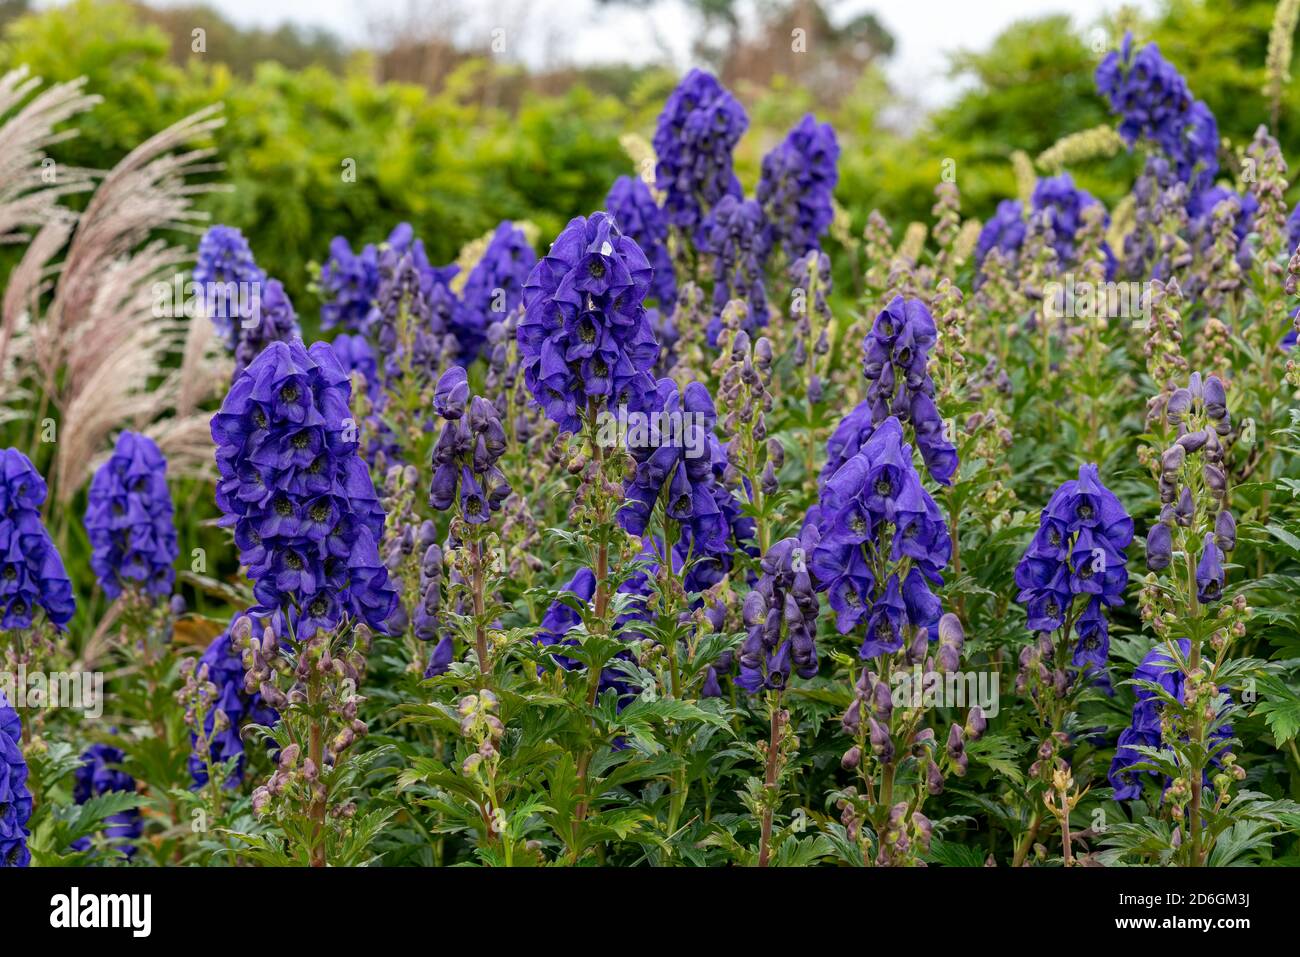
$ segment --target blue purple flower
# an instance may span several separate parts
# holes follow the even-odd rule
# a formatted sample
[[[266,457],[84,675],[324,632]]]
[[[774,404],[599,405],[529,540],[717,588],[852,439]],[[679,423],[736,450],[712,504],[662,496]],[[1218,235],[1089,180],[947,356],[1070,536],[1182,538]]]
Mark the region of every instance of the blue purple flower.
[[[97,470],[89,488],[85,525],[92,549],[91,565],[106,595],[116,599],[126,585],[158,599],[171,594],[175,578],[174,564],[179,554],[171,497],[166,480],[166,461],[154,441],[138,433],[124,430],[118,438],[113,455]]]
[[[818,124],[814,115],[808,114],[792,128],[782,142],[764,157],[756,197],[767,227],[767,248],[781,247],[790,261],[820,247],[820,239],[833,221],[833,192],[838,179],[837,164],[839,149],[833,128],[828,124]]]
[[[1078,596],[1084,603],[1073,623],[1077,641],[1073,657],[1074,666],[1101,669],[1106,666],[1109,646],[1108,622],[1102,609],[1122,606],[1128,578],[1126,549],[1133,538],[1134,524],[1115,495],[1101,483],[1096,464],[1085,464],[1079,468],[1078,478],[1061,484],[1040,515],[1040,526],[1016,570],[1015,581],[1020,590],[1017,601],[1026,606],[1030,631],[1051,633],[1062,627],[1071,616]]]
[[[246,566],[262,613],[285,612],[296,635],[309,638],[318,628],[333,629],[350,617],[381,631],[398,600],[376,546],[383,536],[384,516],[364,461],[358,454],[356,426],[349,414],[350,380],[330,346],[317,342],[308,351],[300,342],[271,344],[235,382],[212,423],[218,470],[217,503],[224,514],[220,524],[233,528],[242,563]]]
[[[245,673],[240,654],[232,644],[230,626],[211,642],[199,660],[197,668],[199,679],[208,681],[215,690],[213,699],[207,703],[203,731],[209,742],[208,752],[205,756],[199,748],[197,735],[191,733],[192,752],[188,760],[190,774],[196,788],[205,786],[209,781],[208,766],[218,767],[230,761],[235,761],[225,787],[234,788],[242,778],[246,756],[241,731],[245,725],[274,726],[279,719],[278,713],[266,704],[259,693],[245,691]],[[267,619],[277,631],[281,627],[279,615]],[[261,622],[253,629],[260,639],[265,622]],[[237,622],[244,615],[236,615],[231,624]]]
[[[670,225],[680,227],[692,236],[710,210],[726,195],[741,196],[741,189],[732,167],[732,151],[748,126],[748,118],[738,101],[709,73],[694,68],[687,74],[669,97],[659,118],[652,143],[657,159],[655,187],[665,194],[664,208]]]
[[[658,356],[658,347],[643,304],[654,272],[635,242],[621,234],[608,214],[598,212],[571,220],[530,275],[524,290],[525,313],[517,332],[526,386],[547,415],[564,431],[577,432],[589,405],[636,409],[655,384],[649,372]]]
[[[708,343],[715,347],[721,328],[721,313],[731,299],[744,299],[748,307],[743,328],[750,333],[768,324],[769,317],[764,280],[763,265],[767,250],[766,226],[762,210],[757,202],[728,194],[720,200],[701,225],[699,244],[702,250],[711,254],[714,268],[713,315],[707,329]]]
[[[0,450],[0,613],[0,631],[28,629],[32,627],[38,608],[52,624],[61,629],[72,618],[76,607],[71,583],[65,571],[61,557],[42,521],[40,510],[47,496],[46,484],[29,459],[20,451],[11,448]]]
[[[1130,725],[1118,736],[1116,753],[1108,773],[1108,779],[1113,788],[1115,801],[1137,800],[1142,794],[1143,771],[1131,767],[1148,759],[1136,749],[1140,747],[1158,748],[1162,746],[1162,712],[1166,704],[1157,691],[1140,683],[1143,682],[1157,686],[1172,699],[1184,703],[1185,676],[1181,668],[1172,658],[1166,645],[1157,643],[1147,654],[1133,674],[1134,681],[1138,683]],[[1220,723],[1211,732],[1211,747],[1216,749],[1210,765],[1219,766],[1218,747],[1233,735],[1230,724]],[[1191,640],[1183,638],[1176,641],[1181,661],[1185,661],[1190,652]],[[1146,775],[1159,778],[1157,771],[1146,770]]]
[[[1188,185],[1190,199],[1212,185],[1218,170],[1218,130],[1214,116],[1202,101],[1194,100],[1186,82],[1176,68],[1162,57],[1156,44],[1151,43],[1135,52],[1131,34],[1126,34],[1120,50],[1110,52],[1097,67],[1096,76],[1097,89],[1108,101],[1112,110],[1120,116],[1118,132],[1130,146],[1141,140],[1151,141],[1173,162],[1178,178]]]
[[[620,230],[640,247],[654,271],[647,296],[656,301],[661,312],[671,312],[676,300],[676,286],[674,269],[668,247],[668,224],[650,189],[639,177],[620,176],[615,182],[606,197],[606,209]]]
[[[26,842],[31,833],[27,827],[32,811],[32,799],[27,784],[29,769],[22,750],[22,734],[19,716],[9,703],[3,692],[0,692],[0,867],[26,867],[32,858]]]
[[[819,602],[808,566],[808,556],[817,545],[818,533],[815,527],[805,526],[799,537],[786,538],[772,545],[760,562],[761,574],[753,590],[746,596],[742,610],[747,636],[739,652],[739,675],[735,680],[736,685],[751,694],[765,690],[782,691],[787,687],[792,672],[802,678],[813,678],[818,672],[818,656],[815,641]]]
[[[135,793],[137,789],[136,780],[119,767],[126,757],[123,751],[110,745],[96,743],[90,746],[81,756],[82,763],[75,772],[73,796],[76,803],[82,805],[92,798],[111,792]],[[122,857],[129,859],[135,855],[136,849],[132,841],[139,839],[142,832],[142,819],[139,809],[135,808],[109,816],[106,820],[105,837],[121,842],[116,846]],[[90,850],[91,844],[89,837],[73,842],[73,848],[80,851]]]
[[[941,571],[951,557],[951,538],[942,513],[922,484],[898,419],[892,416],[880,422],[858,451],[824,481],[818,505],[809,518],[820,533],[809,564],[819,591],[827,592],[840,634],[848,634],[865,621],[868,629],[859,654],[865,659],[895,652],[903,646],[908,629],[927,632],[934,639],[942,609],[930,586],[942,583]]]
[[[524,285],[538,259],[522,230],[509,221],[503,221],[498,225],[481,258],[468,275],[460,300],[453,311],[452,328],[459,342],[462,361],[468,362],[476,358],[486,341],[488,328],[498,322],[521,305]]]
[[[934,403],[935,386],[928,370],[929,354],[937,340],[937,328],[929,311],[921,300],[896,296],[878,315],[864,342],[863,372],[869,384],[866,399],[838,427],[831,440],[831,456],[823,472],[823,480],[866,443],[871,430],[890,416],[912,425],[916,443],[930,476],[942,484],[950,484],[959,464],[956,448],[947,437],[945,425]]]

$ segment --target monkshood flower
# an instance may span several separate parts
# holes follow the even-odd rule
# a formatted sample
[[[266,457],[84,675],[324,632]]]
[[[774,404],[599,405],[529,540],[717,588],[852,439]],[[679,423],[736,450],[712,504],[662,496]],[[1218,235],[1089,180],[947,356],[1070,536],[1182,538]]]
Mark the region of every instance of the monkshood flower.
[[[61,558],[43,523],[40,510],[47,496],[47,486],[27,456],[14,448],[0,450],[0,631],[25,630],[32,627],[38,609],[44,612],[46,619],[61,630],[75,613],[75,597]]]
[[[233,625],[212,641],[199,659],[193,673],[202,689],[202,737],[207,743],[206,755],[197,732],[199,717],[198,712],[187,713],[187,721],[191,726],[191,752],[188,765],[194,788],[201,788],[209,783],[209,767],[219,767],[229,761],[235,761],[225,787],[234,788],[242,780],[246,756],[241,730],[248,724],[273,727],[279,718],[277,712],[267,705],[258,691],[248,692],[244,688],[245,671],[239,651],[233,646],[231,632]],[[278,619],[273,618],[273,628],[280,628]],[[195,703],[187,703],[191,710]]]
[[[173,506],[166,478],[166,460],[152,439],[138,433],[124,430],[119,436],[112,456],[98,469],[90,485],[84,523],[92,546],[91,565],[107,597],[117,598],[126,586],[158,599],[171,594],[175,578],[174,564],[180,552],[173,517]]]
[[[745,300],[748,310],[742,328],[752,334],[755,330],[768,324],[769,316],[764,280],[763,264],[766,253],[766,227],[762,210],[757,202],[728,194],[720,200],[701,225],[700,248],[712,255],[714,268],[713,317],[707,328],[708,345],[717,346],[718,335],[722,328],[721,315],[728,302],[735,298]]]
[[[977,264],[981,264],[989,252],[995,248],[1009,254],[1017,253],[1023,244],[1027,229],[1022,203],[1017,200],[1002,200],[998,205],[994,215],[984,224],[977,241],[975,257]]]
[[[238,376],[271,342],[288,342],[301,339],[301,332],[294,309],[279,280],[268,280],[263,284],[261,293],[249,319],[237,329],[238,338],[234,348],[235,369],[233,375]]]
[[[1151,141],[1174,163],[1179,179],[1188,184],[1191,197],[1212,185],[1218,170],[1218,130],[1214,116],[1202,101],[1194,100],[1185,80],[1172,65],[1162,57],[1156,44],[1151,43],[1135,52],[1131,34],[1126,34],[1120,50],[1110,52],[1098,66],[1095,78],[1099,92],[1107,99],[1113,112],[1120,116],[1118,132],[1130,146],[1141,140]]]
[[[460,356],[461,348],[453,330],[458,301],[449,284],[459,270],[455,264],[439,268],[429,266],[418,243],[406,249],[393,246],[385,248],[380,255],[379,266],[380,277],[374,305],[366,322],[366,334],[377,347],[382,358],[381,371],[386,382],[396,382],[409,373],[427,380],[435,376],[442,367]]]
[[[1101,483],[1096,464],[1081,465],[1077,480],[1066,481],[1057,489],[1040,515],[1040,526],[1016,570],[1016,584],[1021,590],[1016,600],[1027,607],[1030,631],[1052,633],[1070,624],[1077,638],[1072,660],[1076,668],[1106,668],[1109,645],[1109,629],[1104,610],[1122,605],[1128,578],[1126,549],[1133,539],[1134,524],[1115,495]]]
[[[1297,203],[1290,213],[1286,221],[1287,239],[1290,250],[1293,254],[1300,245],[1300,203]]]
[[[26,867],[32,859],[26,843],[30,833],[27,825],[32,812],[32,799],[27,784],[29,771],[22,749],[22,731],[19,716],[9,703],[3,692],[0,692],[0,867]]]
[[[739,493],[748,491],[747,482],[736,483],[728,479],[732,470],[729,449],[710,432],[708,436],[709,458],[714,480],[709,488],[721,520],[704,522],[703,531],[694,523],[684,526],[674,553],[685,569],[682,581],[687,594],[699,593],[721,582],[733,567],[737,553],[743,552],[757,559],[760,553],[756,543],[757,531],[755,519],[744,513]],[[721,534],[715,531],[720,526]]]
[[[332,340],[331,345],[344,370],[349,373],[360,373],[369,388],[376,387],[380,383],[377,363],[371,346],[363,336],[344,333],[340,333]]]
[[[365,463],[358,453],[355,424],[349,416],[350,380],[329,345],[315,342],[309,350],[297,341],[271,344],[235,382],[212,423],[218,471],[217,503],[224,514],[220,524],[233,528],[242,564],[246,566],[261,613],[285,612],[298,639],[311,637],[318,629],[333,630],[350,617],[380,632],[398,600],[376,546],[383,536],[384,515]]]
[[[547,609],[534,640],[537,644],[557,649],[578,644],[578,639],[567,637],[581,622],[581,615],[571,604],[558,597]],[[596,577],[589,568],[580,568],[563,588],[562,593],[573,597],[583,604],[591,602],[596,590]],[[625,675],[611,668],[604,668],[598,682],[598,695],[603,695],[607,689],[614,689],[622,702],[637,692]],[[644,596],[649,593],[649,577],[655,573],[651,566],[630,578],[618,589],[620,593]],[[556,650],[551,654],[557,665],[567,671],[584,668],[581,662]],[[616,628],[643,618],[644,614],[634,608],[617,619]],[[618,657],[629,658],[631,653],[622,651]]]
[[[369,243],[358,253],[354,253],[345,237],[337,236],[331,241],[328,258],[321,268],[318,286],[325,301],[321,308],[321,327],[326,330],[338,327],[354,332],[361,331],[365,326],[378,293],[381,276],[379,263],[380,249]],[[414,238],[413,230],[409,223],[401,223],[392,230],[383,247],[399,254],[414,250],[418,261],[425,262],[422,242]]]
[[[891,416],[878,425],[859,451],[823,484],[818,505],[808,516],[820,534],[809,564],[819,591],[827,592],[840,634],[848,634],[865,620],[868,628],[859,655],[866,660],[898,651],[912,633],[935,636],[942,607],[929,586],[942,583],[941,571],[951,557],[951,537],[941,511],[923,486],[913,463],[911,448],[903,440],[903,429],[898,419]]]
[[[606,198],[606,209],[620,230],[640,247],[654,271],[647,296],[657,302],[661,313],[670,314],[676,301],[676,286],[674,269],[668,246],[668,222],[646,183],[638,177],[621,176],[615,181]]]
[[[1236,522],[1229,506],[1222,437],[1232,430],[1224,386],[1218,376],[1210,375],[1203,382],[1200,373],[1193,373],[1187,386],[1170,393],[1165,406],[1166,417],[1177,426],[1177,439],[1161,454],[1158,484],[1163,508],[1147,539],[1147,566],[1153,571],[1165,570],[1172,560],[1174,530],[1205,528],[1195,572],[1198,601],[1207,605],[1221,600],[1226,578],[1223,561],[1236,545]],[[1194,461],[1201,460],[1200,483],[1204,490],[1199,502],[1189,484]],[[1196,546],[1195,540],[1187,543],[1189,551]]]
[[[1076,238],[1082,224],[1081,212],[1086,208],[1099,203],[1092,195],[1074,185],[1072,178],[1067,172],[1055,177],[1040,179],[1036,185],[1031,198],[1031,207],[1034,213],[1047,213],[1047,222],[1052,228],[1053,244],[1060,262],[1066,264],[1073,263]],[[1115,260],[1108,246],[1104,242],[1102,248],[1107,260],[1107,275],[1113,274]],[[1103,218],[1103,223],[1108,222],[1109,216]]]
[[[732,152],[748,125],[748,118],[738,101],[709,73],[694,68],[687,74],[669,97],[659,118],[652,144],[657,158],[655,187],[665,195],[664,209],[670,225],[680,227],[692,236],[709,211],[726,195],[741,196],[741,187],[732,169]]]
[[[1075,185],[1069,173],[1038,180],[1030,199],[1029,215],[1042,217],[1045,225],[1051,228],[1054,249],[1060,262],[1069,265],[1074,261],[1076,240],[1082,224],[1082,210],[1100,201]],[[1028,234],[1028,224],[1023,204],[1017,200],[1000,201],[994,216],[983,227],[976,245],[976,262],[980,264],[991,250],[995,249],[1014,257],[1018,254]],[[1107,261],[1107,275],[1112,275],[1116,264],[1114,256],[1108,245],[1103,243],[1102,249]]]
[[[462,366],[453,366],[439,379],[434,396],[434,410],[445,421],[433,452],[433,475],[429,495],[429,506],[444,512],[459,500],[459,514],[470,524],[483,524],[499,509],[512,490],[497,464],[506,447],[506,435],[495,406],[483,396],[471,396],[465,370]]]
[[[871,423],[878,424],[891,416],[912,425],[916,443],[931,477],[942,484],[950,484],[959,464],[956,449],[946,436],[947,430],[934,402],[935,386],[928,370],[930,352],[937,340],[937,328],[929,311],[921,300],[896,296],[878,315],[864,342],[863,372],[869,383],[865,402],[870,410]],[[844,452],[853,447],[855,440],[847,433],[836,430]],[[865,423],[865,416],[856,412],[851,416],[858,427]],[[859,447],[867,440],[861,436],[856,442]]]
[[[192,273],[193,280],[202,288],[205,311],[217,330],[219,336],[230,352],[234,353],[241,337],[241,327],[254,319],[254,305],[263,292],[267,276],[256,264],[247,240],[237,228],[218,224],[209,228],[200,240]]]
[[[1138,684],[1130,725],[1118,736],[1116,753],[1108,773],[1108,781],[1114,789],[1114,800],[1119,801],[1137,800],[1142,796],[1143,771],[1132,767],[1147,760],[1136,747],[1161,748],[1163,740],[1162,713],[1166,704],[1153,689]],[[1182,705],[1185,699],[1185,675],[1170,655],[1165,644],[1159,644],[1150,650],[1133,674],[1135,681],[1153,683]],[[1230,724],[1219,724],[1211,734],[1211,747],[1217,750],[1210,762],[1212,766],[1221,766],[1220,747],[1234,733]],[[1190,641],[1184,638],[1176,640],[1180,658],[1185,662],[1190,651]],[[1160,777],[1155,770],[1146,770],[1145,774],[1153,778]],[[1210,778],[1205,771],[1205,781]]]
[[[728,454],[714,433],[717,416],[706,386],[693,382],[681,391],[672,379],[662,378],[645,404],[646,429],[629,429],[625,446],[636,464],[635,473],[624,484],[625,501],[617,516],[620,525],[631,534],[644,537],[653,519],[656,504],[662,502],[666,516],[676,522],[680,533],[673,545],[677,561],[687,567],[683,582],[688,593],[700,592],[720,581],[731,568],[735,550],[754,537],[754,521],[743,514],[739,501],[725,482]]]
[[[767,229],[766,249],[780,247],[791,261],[820,248],[820,239],[832,223],[834,216],[832,200],[838,177],[837,165],[839,149],[833,128],[828,124],[818,124],[814,116],[809,113],[790,130],[785,139],[764,157],[756,197],[763,213]]]
[[[761,560],[761,574],[755,588],[746,596],[743,606],[743,618],[748,634],[739,652],[739,674],[734,683],[752,695],[765,690],[780,692],[786,689],[792,672],[802,678],[813,678],[818,672],[818,657],[815,642],[817,619],[820,604],[808,568],[808,558],[818,541],[817,529],[807,525],[798,537],[787,538],[775,543]]]
[[[649,372],[658,356],[658,347],[643,304],[654,272],[636,242],[623,235],[605,212],[572,219],[531,273],[524,289],[525,314],[517,330],[526,386],[548,417],[564,431],[577,432],[589,406],[636,408],[655,384]]]
[[[454,306],[452,329],[459,342],[462,362],[472,362],[478,355],[487,339],[488,327],[502,321],[521,304],[524,285],[538,259],[523,231],[509,221],[503,221],[497,227],[482,257],[469,273],[459,301]]]
[[[76,804],[82,805],[92,798],[111,792],[135,793],[137,789],[136,781],[119,767],[126,757],[123,751],[109,745],[96,743],[90,746],[81,756],[81,763],[74,775],[73,797]],[[116,847],[122,856],[130,860],[137,849],[130,841],[138,839],[142,833],[143,823],[139,809],[132,809],[107,817],[104,833],[107,838],[124,841]],[[73,849],[81,851],[91,850],[91,841],[88,836],[72,843]]]

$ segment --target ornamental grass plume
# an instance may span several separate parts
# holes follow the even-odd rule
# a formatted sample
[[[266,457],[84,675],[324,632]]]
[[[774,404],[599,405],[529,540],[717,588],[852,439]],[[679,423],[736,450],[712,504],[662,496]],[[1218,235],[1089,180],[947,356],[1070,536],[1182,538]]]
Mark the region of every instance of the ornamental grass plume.
[[[281,611],[297,638],[309,638],[318,630],[332,631],[350,619],[381,631],[398,600],[377,549],[384,531],[384,514],[356,442],[356,425],[349,414],[350,381],[330,346],[317,342],[308,349],[296,341],[272,343],[236,380],[211,425],[218,470],[217,504],[224,514],[220,524],[233,529],[237,547],[259,603],[254,613],[269,616]]]
[[[29,769],[22,749],[23,735],[21,721],[2,691],[0,691],[0,867],[26,867],[32,861],[27,842],[30,832],[28,825],[32,812],[32,798],[27,784]]]
[[[154,603],[171,595],[175,580],[175,564],[179,551],[170,493],[166,479],[167,464],[156,444],[147,437],[125,429],[118,438],[113,455],[99,468],[91,482],[84,523],[92,546],[91,567],[107,597],[115,599],[126,589],[149,597]]]

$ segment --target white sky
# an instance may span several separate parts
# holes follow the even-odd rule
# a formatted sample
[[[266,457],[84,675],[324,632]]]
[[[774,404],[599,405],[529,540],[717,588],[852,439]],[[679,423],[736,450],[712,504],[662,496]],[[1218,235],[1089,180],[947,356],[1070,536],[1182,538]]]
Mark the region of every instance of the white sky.
[[[686,64],[697,21],[680,0],[661,0],[648,11],[622,6],[600,8],[594,0],[209,0],[228,17],[242,25],[276,26],[286,21],[328,28],[350,42],[364,43],[376,22],[415,15],[440,33],[449,13],[457,10],[460,33],[483,41],[494,28],[504,28],[507,49],[529,64],[563,61],[584,64],[614,61],[638,63],[670,56],[681,65]],[[956,87],[943,76],[947,53],[962,48],[981,49],[1002,29],[1018,18],[1068,12],[1082,29],[1093,25],[1101,13],[1115,9],[1121,0],[830,0],[831,18],[840,21],[862,10],[873,9],[896,38],[897,47],[887,72],[895,85],[913,99],[928,107],[952,97]],[[1130,5],[1150,13],[1158,0],[1130,0]],[[163,6],[174,0],[153,0]]]

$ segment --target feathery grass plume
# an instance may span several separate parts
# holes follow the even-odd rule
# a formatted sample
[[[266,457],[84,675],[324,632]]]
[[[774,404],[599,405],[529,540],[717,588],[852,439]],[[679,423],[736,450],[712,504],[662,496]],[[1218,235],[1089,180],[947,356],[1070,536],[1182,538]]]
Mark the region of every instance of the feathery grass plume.
[[[56,213],[61,196],[90,190],[91,183],[88,171],[74,168],[55,168],[45,148],[77,135],[75,128],[55,132],[55,127],[99,102],[101,98],[83,93],[84,79],[51,86],[27,99],[42,84],[41,78],[29,76],[27,68],[21,67],[0,76],[0,118],[6,119],[0,129],[0,244],[26,241],[24,227],[43,227]]]
[[[1017,196],[1024,205],[1029,206],[1038,179],[1033,162],[1024,150],[1015,150],[1009,155],[1016,183]]]
[[[212,171],[213,148],[181,149],[208,135],[224,122],[216,105],[191,115],[142,143],[105,175],[75,226],[47,311],[29,323],[31,365],[46,403],[59,413],[61,429],[53,473],[54,501],[65,504],[89,476],[96,456],[111,431],[126,422],[141,430],[175,407],[181,380],[161,376],[168,355],[183,349],[183,328],[155,309],[154,284],[173,275],[191,256],[187,249],[148,237],[158,229],[189,230],[203,215],[193,207],[193,196],[215,187],[189,182],[191,176]]]
[[[90,171],[69,167],[57,168],[45,149],[77,134],[75,128],[55,132],[54,127],[97,104],[100,98],[82,93],[83,80],[55,85],[30,96],[43,82],[29,75],[25,66],[0,76],[0,206],[0,244],[28,242],[27,228],[39,228],[23,257],[8,277],[0,320],[0,379],[9,389],[18,379],[5,363],[12,337],[24,313],[35,314],[37,297],[43,292],[48,263],[66,242],[74,214],[59,205],[62,196],[91,189]],[[11,394],[6,397],[11,402],[18,398]]]
[[[1300,14],[1300,0],[1280,0],[1276,8],[1270,34],[1266,62],[1266,84],[1263,91],[1270,103],[1272,128],[1276,129],[1279,122],[1283,92],[1290,81],[1290,66],[1293,50],[1293,37]]]
[[[1052,175],[1058,174],[1068,167],[1092,160],[1113,157],[1126,147],[1123,140],[1111,125],[1103,124],[1096,127],[1066,135],[1040,154],[1035,161],[1039,168]]]

